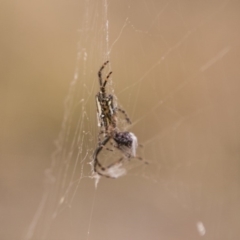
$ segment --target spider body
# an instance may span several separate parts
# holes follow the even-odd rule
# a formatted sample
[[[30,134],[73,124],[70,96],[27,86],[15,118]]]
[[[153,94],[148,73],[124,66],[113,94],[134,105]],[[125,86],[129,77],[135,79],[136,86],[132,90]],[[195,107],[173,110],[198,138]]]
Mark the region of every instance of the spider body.
[[[133,133],[125,131],[123,132],[119,131],[117,124],[117,111],[121,112],[125,116],[125,120],[130,124],[131,122],[128,116],[124,110],[118,108],[114,105],[113,96],[107,93],[105,88],[108,80],[112,72],[107,75],[104,81],[102,79],[102,71],[109,61],[106,61],[101,67],[98,73],[100,87],[100,91],[97,93],[96,97],[97,115],[98,125],[101,129],[99,133],[98,142],[98,146],[95,151],[93,157],[93,162],[94,172],[102,176],[113,178],[115,178],[123,174],[123,169],[118,168],[119,164],[121,164],[124,159],[137,158],[141,160],[143,159],[136,156],[136,149],[138,145],[137,138]],[[111,141],[112,146],[122,152],[124,156],[119,159],[106,167],[105,167],[99,162],[98,157],[99,154],[102,150],[104,148],[108,150],[113,151],[105,146]],[[103,135],[103,137],[99,136]]]
[[[100,91],[96,96],[97,114],[98,125],[99,127],[103,127],[106,129],[108,129],[110,125],[115,127],[116,126],[115,119],[115,112],[116,112],[113,105],[113,99],[112,95],[105,96],[104,97]]]

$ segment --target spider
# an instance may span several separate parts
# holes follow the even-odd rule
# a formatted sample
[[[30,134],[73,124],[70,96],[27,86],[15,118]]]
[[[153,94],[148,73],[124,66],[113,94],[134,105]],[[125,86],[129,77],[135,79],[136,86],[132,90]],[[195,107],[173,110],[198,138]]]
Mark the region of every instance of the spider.
[[[93,156],[94,162],[94,172],[95,172],[102,176],[113,178],[117,177],[123,174],[122,170],[117,167],[121,164],[124,159],[137,158],[142,161],[142,158],[136,156],[136,150],[138,145],[137,138],[133,133],[125,131],[126,132],[121,132],[117,127],[117,117],[116,112],[118,111],[124,114],[127,123],[132,124],[126,112],[118,107],[114,106],[113,97],[112,95],[106,93],[106,89],[105,88],[108,80],[112,73],[110,71],[103,82],[102,78],[102,72],[105,67],[110,61],[106,61],[101,67],[98,73],[100,89],[96,96],[97,114],[98,126],[101,127],[98,138],[98,146],[95,151]],[[98,156],[104,147],[108,150],[113,151],[113,150],[106,147],[106,144],[110,141],[113,146],[121,151],[125,155],[115,162],[105,167],[98,161]],[[102,141],[99,136],[104,135]]]

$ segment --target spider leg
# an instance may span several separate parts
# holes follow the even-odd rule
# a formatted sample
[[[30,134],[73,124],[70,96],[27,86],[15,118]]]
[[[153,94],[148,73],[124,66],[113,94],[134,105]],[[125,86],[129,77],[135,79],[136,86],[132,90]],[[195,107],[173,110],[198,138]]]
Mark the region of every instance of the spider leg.
[[[99,145],[101,146],[105,149],[109,151],[113,151],[114,150],[103,145]]]
[[[117,145],[115,145],[112,138],[111,137],[110,144],[110,145],[114,147],[115,148],[117,148]],[[112,149],[104,146],[105,149],[109,151],[115,151]]]
[[[136,156],[135,157],[131,157],[127,159],[130,160],[130,158],[134,158],[135,160],[135,158],[139,160],[144,162],[144,164],[150,164],[146,161],[144,161],[142,157]]]
[[[98,143],[100,147],[101,143],[101,137],[100,136],[106,133],[105,132],[104,130],[101,130],[98,135]]]
[[[105,177],[114,179],[118,177],[116,176],[110,175],[112,174],[107,171],[110,170],[112,168],[114,168],[114,166],[119,164],[120,163],[125,159],[123,157],[121,158],[117,161],[111,164],[106,167],[104,167],[100,164],[98,164],[98,165],[102,172],[101,172],[96,169],[97,174],[101,175],[99,176],[103,176]]]
[[[131,121],[126,112],[126,111],[120,108],[117,107],[114,109],[122,113],[125,117],[126,121],[130,124],[131,124]]]
[[[116,165],[117,165],[123,161],[124,159],[124,157],[121,157],[120,159],[115,162],[110,164],[106,167],[105,166],[105,170],[111,168]]]
[[[106,61],[101,67],[98,73],[99,81],[100,86],[102,86],[102,71],[104,68],[109,62],[110,61]]]
[[[97,159],[99,153],[100,153],[103,148],[108,142],[111,138],[112,137],[107,136],[109,137],[107,137],[101,142],[101,146],[100,144],[95,151],[93,156],[94,164],[94,172],[95,172],[99,173],[97,169],[97,166],[102,170],[104,171],[105,169],[101,164],[98,159],[98,157]]]
[[[114,148],[118,148],[118,145],[115,145],[113,141],[111,139],[110,143]]]
[[[98,135],[98,145],[103,147],[104,148],[109,151],[113,151],[113,149],[109,148],[104,145],[102,145],[101,138],[100,136],[103,134],[105,134],[105,131],[103,130],[101,130]]]
[[[113,140],[111,138],[110,143],[114,148],[118,148],[118,146],[114,144]],[[114,151],[114,150],[105,146],[102,147],[109,151]],[[101,143],[100,142],[100,144],[101,144]]]
[[[111,75],[112,73],[112,71],[110,72],[109,73],[105,79],[105,80],[103,84],[103,88],[104,86],[105,88],[107,81]]]
[[[106,171],[111,168],[112,168],[117,165],[124,161],[126,159],[125,157],[121,157],[121,158],[116,161],[117,162],[112,163],[107,166],[102,168],[101,170]],[[131,158],[135,158],[141,161],[142,161],[144,160],[140,157],[136,156],[137,157],[130,156],[126,158],[130,161]],[[115,178],[113,177],[102,173],[102,177],[103,176],[110,178]],[[149,163],[145,161],[144,163],[147,164]]]

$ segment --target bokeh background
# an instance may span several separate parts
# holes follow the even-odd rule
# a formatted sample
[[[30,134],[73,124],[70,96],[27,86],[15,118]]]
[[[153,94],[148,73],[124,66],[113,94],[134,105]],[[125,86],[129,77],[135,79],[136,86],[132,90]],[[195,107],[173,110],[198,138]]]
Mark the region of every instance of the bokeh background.
[[[240,63],[240,1],[160,1],[156,0],[92,1],[73,0],[47,1],[16,1],[2,1],[0,12],[1,37],[0,74],[0,113],[1,117],[0,146],[0,216],[1,221],[0,238],[5,240],[22,239],[28,240],[127,239],[183,239],[236,240],[240,238],[239,224],[240,220],[240,166],[239,162],[240,126],[239,93]],[[132,129],[144,146],[140,154],[150,163],[145,167],[134,160],[128,164],[129,171],[127,175],[116,180],[101,178],[96,188],[89,163],[97,142],[98,131],[94,98],[98,88],[97,70],[107,58],[111,61],[107,70],[114,70],[107,90],[116,96],[118,104],[127,111],[133,122]]]

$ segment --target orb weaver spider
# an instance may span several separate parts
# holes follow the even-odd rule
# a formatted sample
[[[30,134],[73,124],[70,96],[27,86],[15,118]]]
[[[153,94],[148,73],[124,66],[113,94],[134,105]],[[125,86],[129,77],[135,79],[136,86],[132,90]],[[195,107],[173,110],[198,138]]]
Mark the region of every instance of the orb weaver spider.
[[[99,175],[111,178],[117,178],[125,173],[125,169],[119,168],[119,167],[125,159],[136,158],[142,161],[141,157],[136,156],[136,150],[138,145],[137,137],[133,133],[125,131],[121,132],[117,126],[117,111],[121,112],[125,117],[127,123],[132,124],[125,110],[119,108],[114,105],[113,97],[111,94],[107,94],[105,88],[108,80],[112,73],[110,71],[103,82],[102,78],[102,72],[105,67],[110,61],[106,61],[101,67],[98,73],[100,87],[100,91],[97,93],[96,97],[97,115],[98,125],[101,129],[98,136],[98,146],[95,151],[93,155],[93,171]],[[113,151],[112,149],[106,147],[106,144],[110,141],[112,146],[122,152],[124,156],[118,160],[112,163],[105,167],[99,162],[98,157],[99,154],[102,150],[104,148],[108,150]],[[99,137],[103,134],[103,138]]]

